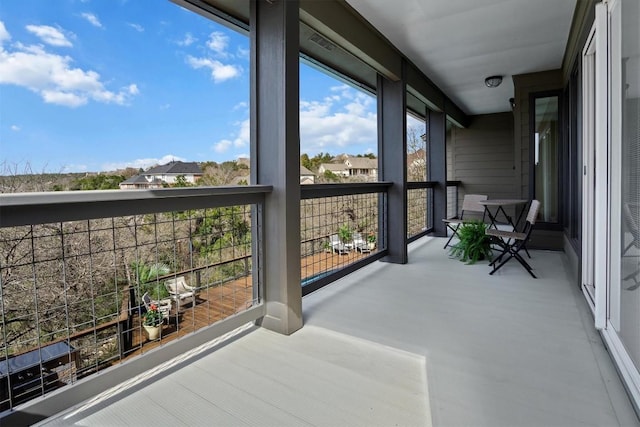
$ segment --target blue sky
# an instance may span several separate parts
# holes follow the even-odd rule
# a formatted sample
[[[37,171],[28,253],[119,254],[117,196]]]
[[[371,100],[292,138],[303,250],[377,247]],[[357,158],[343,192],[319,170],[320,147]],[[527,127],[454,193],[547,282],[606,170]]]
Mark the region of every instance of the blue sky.
[[[106,171],[130,166],[145,168],[174,159],[187,161],[232,160],[249,154],[249,41],[247,37],[165,0],[3,0],[0,6],[0,173],[8,168],[20,171],[28,166],[33,172]],[[376,151],[376,102],[374,98],[306,65],[301,65],[300,111],[301,133],[301,151],[313,155],[319,152],[359,154]]]

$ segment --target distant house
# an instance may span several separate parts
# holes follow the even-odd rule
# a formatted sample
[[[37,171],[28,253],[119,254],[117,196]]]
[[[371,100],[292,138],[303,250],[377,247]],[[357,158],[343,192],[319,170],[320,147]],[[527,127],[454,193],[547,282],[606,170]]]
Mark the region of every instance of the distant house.
[[[345,177],[363,177],[369,179],[377,179],[377,160],[364,157],[357,157],[344,155],[339,157],[343,161],[340,163],[324,163],[319,166],[319,174],[324,174],[327,170],[337,175]]]
[[[315,182],[315,174],[305,167],[301,165],[300,166],[300,184],[314,184]]]
[[[323,174],[327,171],[329,171],[336,175],[342,176],[346,177],[349,176],[349,171],[344,163],[322,163],[319,168],[319,174]]]
[[[140,175],[135,175],[120,183],[119,185],[120,189],[126,190],[129,189],[152,189],[163,188],[163,182],[150,176]]]
[[[197,180],[203,176],[203,172],[196,162],[189,162],[173,161],[164,165],[154,167],[140,174],[130,178],[120,183],[120,189],[146,189],[161,188],[167,184],[169,185],[174,184],[179,176],[183,176],[186,182],[191,184],[195,184]]]
[[[348,156],[344,162],[348,170],[348,176],[364,176],[368,177],[373,178],[377,177],[377,171],[378,163],[377,159],[371,159],[367,157],[358,157]]]

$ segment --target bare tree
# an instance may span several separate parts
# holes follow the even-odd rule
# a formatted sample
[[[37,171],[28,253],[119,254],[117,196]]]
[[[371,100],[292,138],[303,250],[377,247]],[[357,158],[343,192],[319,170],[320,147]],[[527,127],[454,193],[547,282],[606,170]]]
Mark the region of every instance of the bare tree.
[[[411,125],[407,130],[407,176],[408,181],[423,181],[427,180],[427,164],[426,134],[416,127]]]

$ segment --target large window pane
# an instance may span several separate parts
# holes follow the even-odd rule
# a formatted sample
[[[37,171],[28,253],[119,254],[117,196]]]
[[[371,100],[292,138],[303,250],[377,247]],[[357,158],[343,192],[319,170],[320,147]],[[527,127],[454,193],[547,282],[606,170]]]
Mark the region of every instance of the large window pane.
[[[534,112],[535,116],[533,141],[534,177],[534,197],[541,202],[540,220],[544,222],[558,223],[558,151],[559,143],[558,120],[558,96],[534,98]]]
[[[620,236],[621,256],[619,261],[620,271],[620,286],[619,290],[620,300],[620,337],[636,366],[640,367],[640,187],[640,49],[639,45],[640,35],[638,17],[640,12],[638,2],[634,0],[620,2],[620,15],[614,14],[614,25],[621,20],[621,30],[614,29],[612,37],[614,69],[620,70],[613,73],[612,82],[613,90],[620,94],[619,103],[613,102],[613,116],[621,118],[622,126],[614,130],[613,142],[621,141],[621,162],[620,175],[621,193],[619,210],[621,214],[620,223]],[[621,46],[619,58],[616,46]]]

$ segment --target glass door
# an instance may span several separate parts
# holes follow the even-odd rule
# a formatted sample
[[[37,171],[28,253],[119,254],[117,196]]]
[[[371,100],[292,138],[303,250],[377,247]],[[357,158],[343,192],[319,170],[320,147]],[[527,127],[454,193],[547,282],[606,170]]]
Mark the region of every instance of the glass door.
[[[541,205],[538,221],[545,223],[552,223],[557,224],[559,220],[559,187],[558,183],[559,171],[559,151],[560,147],[559,136],[559,95],[543,96],[535,95],[533,100],[534,114],[533,133],[534,198],[540,201]]]
[[[611,5],[610,15],[611,53],[611,155],[612,161],[611,246],[610,250],[612,262],[610,280],[611,284],[610,321],[636,368],[640,368],[640,34],[638,19],[640,15],[640,8],[638,0],[619,0]]]

